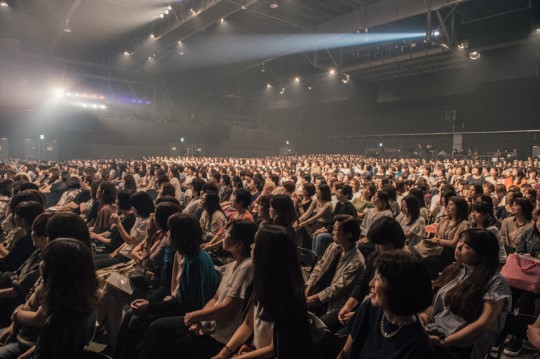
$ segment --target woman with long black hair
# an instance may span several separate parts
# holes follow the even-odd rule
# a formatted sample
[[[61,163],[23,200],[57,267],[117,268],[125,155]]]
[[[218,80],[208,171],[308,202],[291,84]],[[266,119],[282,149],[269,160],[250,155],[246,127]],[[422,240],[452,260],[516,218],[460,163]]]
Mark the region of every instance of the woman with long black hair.
[[[491,346],[496,330],[500,314],[509,311],[511,295],[507,282],[498,272],[499,264],[499,247],[498,240],[492,232],[484,229],[468,229],[462,233],[455,250],[455,256],[456,262],[444,270],[434,283],[434,287],[438,290],[432,305],[426,312],[421,314],[422,320],[431,334],[430,338],[435,345],[438,357],[442,359],[451,358],[469,358],[475,343],[480,355],[486,355]]]
[[[270,357],[302,359],[312,357],[306,304],[303,289],[304,283],[296,252],[295,242],[282,226],[267,225],[259,230],[256,236],[254,247],[252,251],[254,272],[252,301],[243,322],[220,352],[213,359],[228,358],[238,353],[237,358],[266,358]],[[248,343],[248,339],[253,336],[253,340]]]

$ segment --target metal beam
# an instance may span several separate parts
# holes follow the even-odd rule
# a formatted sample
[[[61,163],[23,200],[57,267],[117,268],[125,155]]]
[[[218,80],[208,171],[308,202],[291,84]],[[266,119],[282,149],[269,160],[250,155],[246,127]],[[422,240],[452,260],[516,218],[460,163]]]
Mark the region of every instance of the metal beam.
[[[54,38],[50,46],[49,45],[49,50],[52,51],[55,49],[60,40],[62,34],[67,26],[69,22],[69,21],[78,8],[82,2],[82,0],[74,0],[68,12],[63,20],[60,24],[57,30]]]

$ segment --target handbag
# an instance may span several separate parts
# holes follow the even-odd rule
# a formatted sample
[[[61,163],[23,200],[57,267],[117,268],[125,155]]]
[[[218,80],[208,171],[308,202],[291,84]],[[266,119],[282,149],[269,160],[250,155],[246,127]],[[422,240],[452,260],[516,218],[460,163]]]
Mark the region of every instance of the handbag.
[[[413,248],[418,254],[424,258],[435,256],[439,256],[442,254],[444,247],[440,245],[434,243],[430,241],[425,240],[421,240],[420,242],[416,244]]]
[[[511,253],[508,256],[505,264],[501,270],[501,275],[503,275],[511,287],[535,293],[539,293],[540,289],[540,261],[528,256],[520,255],[521,254]]]

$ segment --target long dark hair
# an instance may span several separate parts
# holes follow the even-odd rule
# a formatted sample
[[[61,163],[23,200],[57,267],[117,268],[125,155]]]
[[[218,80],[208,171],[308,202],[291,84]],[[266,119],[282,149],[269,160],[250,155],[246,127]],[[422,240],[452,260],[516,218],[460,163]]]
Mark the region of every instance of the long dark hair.
[[[486,216],[483,225],[484,228],[487,228],[496,224],[497,223],[497,219],[495,218],[493,210],[493,206],[488,203],[489,202],[483,202],[482,200],[482,202],[474,204],[471,210],[471,212],[475,211],[481,214]]]
[[[49,315],[58,312],[84,315],[89,314],[96,309],[98,298],[98,282],[91,252],[89,248],[81,241],[69,238],[62,238],[53,241],[48,244],[44,251],[43,259],[44,265],[43,271],[44,293],[44,300]]]
[[[280,226],[269,225],[262,228],[257,232],[253,256],[254,269],[253,288],[253,302],[263,308],[266,321],[281,321],[287,319],[287,313],[294,308],[307,308],[303,291],[304,283],[296,251],[295,240],[288,235],[286,229]]]
[[[176,213],[169,217],[168,224],[171,242],[179,253],[188,257],[194,257],[199,253],[201,245],[203,241],[203,231],[196,217],[188,214]]]
[[[408,195],[403,198],[403,201],[405,201],[410,219],[410,222],[406,225],[411,225],[415,223],[420,216],[420,204],[417,197],[410,195]]]
[[[452,202],[456,205],[456,221],[459,222],[463,221],[468,219],[468,204],[466,200],[464,198],[455,196],[454,197],[450,197],[447,201]]]
[[[296,214],[293,201],[288,195],[280,194],[273,196],[270,200],[270,205],[276,212],[276,217],[273,221],[273,225],[279,225],[285,227],[291,226],[296,219]]]
[[[205,201],[206,210],[208,214],[209,221],[211,221],[211,219],[214,213],[218,211],[223,212],[221,206],[219,202],[219,195],[216,193],[211,191],[206,193],[202,195],[204,196],[205,194],[206,198],[206,203]]]
[[[444,301],[447,307],[455,314],[463,318],[469,322],[473,322],[480,316],[483,308],[481,304],[484,296],[488,289],[492,278],[497,272],[499,264],[499,245],[495,234],[490,231],[483,229],[468,229],[463,232],[462,237],[463,241],[475,251],[478,259],[474,269],[470,275],[448,291],[444,297]],[[456,279],[461,269],[461,262],[457,262],[447,267],[439,277],[434,281],[434,287],[439,288]]]

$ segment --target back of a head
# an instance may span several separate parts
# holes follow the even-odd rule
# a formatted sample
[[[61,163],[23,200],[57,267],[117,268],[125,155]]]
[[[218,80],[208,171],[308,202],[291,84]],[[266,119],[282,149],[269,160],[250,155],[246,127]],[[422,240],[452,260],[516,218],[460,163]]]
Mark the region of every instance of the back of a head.
[[[155,214],[155,218],[156,222],[163,232],[168,231],[168,220],[173,214],[182,212],[180,205],[170,202],[162,202],[156,206]]]
[[[254,273],[253,286],[253,294],[255,302],[260,304],[264,310],[268,312],[269,316],[276,320],[275,315],[287,305],[294,305],[302,295],[304,283],[300,268],[294,239],[289,236],[284,228],[280,226],[267,225],[258,231],[255,240],[255,246],[253,252]]]
[[[36,217],[44,212],[44,208],[42,204],[34,201],[26,201],[18,204],[15,209],[14,214],[18,217],[22,218],[27,226],[30,228]]]
[[[384,245],[390,245],[396,249],[400,249],[404,247],[406,239],[405,235],[401,226],[394,218],[390,217],[382,217],[373,223],[368,231],[367,236],[368,239],[375,244]]]
[[[91,242],[88,227],[82,218],[73,212],[58,212],[50,218],[47,224],[46,231],[50,242],[59,238],[72,238],[81,241],[90,248]]]
[[[155,208],[154,203],[152,199],[147,193],[143,191],[139,191],[132,194],[129,200],[131,208],[132,206],[137,211],[137,215],[143,218],[147,218],[150,214],[154,212]]]
[[[189,257],[193,257],[199,252],[203,239],[203,232],[201,227],[197,218],[191,215],[182,213],[176,213],[169,217],[168,224],[170,236],[170,239],[177,251],[181,254]]]
[[[431,305],[432,301],[432,285],[429,273],[424,263],[419,257],[407,252],[397,250],[383,253],[377,257],[376,266],[377,270],[385,281],[386,301],[393,314],[399,316],[410,316],[421,312]]]
[[[60,238],[48,244],[44,251],[43,260],[44,299],[50,314],[61,311],[73,315],[85,315],[90,313],[96,309],[98,282],[96,275],[95,268],[90,248],[78,240],[71,238]]]

